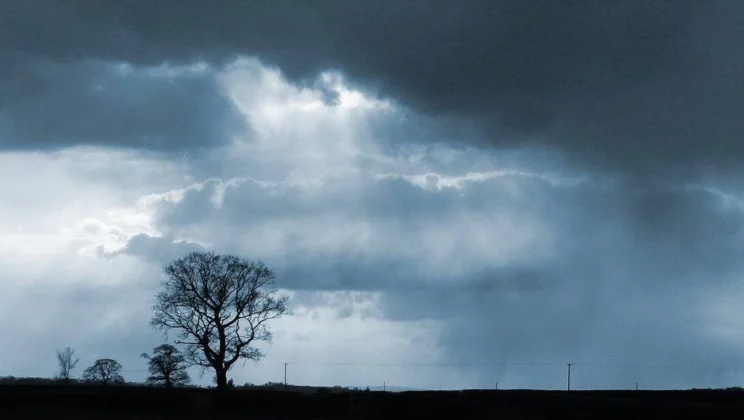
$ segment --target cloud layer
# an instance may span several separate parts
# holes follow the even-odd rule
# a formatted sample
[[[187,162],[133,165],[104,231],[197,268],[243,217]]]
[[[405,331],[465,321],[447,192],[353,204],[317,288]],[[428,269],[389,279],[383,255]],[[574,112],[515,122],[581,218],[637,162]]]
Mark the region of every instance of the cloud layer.
[[[205,66],[163,67],[138,68],[124,62],[116,63],[88,60],[69,63],[35,60],[27,63],[22,61],[13,67],[9,76],[0,81],[0,89],[3,93],[2,113],[0,113],[0,148],[15,150],[52,150],[79,145],[99,145],[184,154],[198,152],[202,149],[217,147],[246,132],[246,125],[237,113],[233,104],[222,93],[211,69]]]
[[[738,48],[742,15],[740,2],[727,1],[702,4],[698,2],[601,1],[590,4],[477,0],[464,2],[379,2],[372,4],[326,1],[309,4],[286,1],[272,2],[271,8],[260,2],[226,1],[215,4],[205,2],[131,1],[104,8],[92,1],[52,1],[43,6],[21,1],[3,2],[2,62],[6,68],[29,57],[64,62],[86,58],[151,66],[167,62],[189,65],[204,61],[220,66],[240,55],[253,55],[279,67],[291,80],[310,84],[321,71],[338,68],[364,89],[389,96],[428,114],[455,119],[453,130],[461,135],[474,126],[486,131],[459,139],[467,144],[507,147],[535,144],[565,152],[575,163],[594,168],[668,175],[707,172],[739,164],[743,84],[737,74],[742,64]],[[15,85],[34,71],[11,71]],[[170,98],[179,93],[168,89],[163,94]],[[209,101],[194,101],[206,107]]]
[[[148,309],[164,263],[191,250],[207,248],[266,260],[294,302],[294,314],[278,323],[267,361],[235,370],[236,382],[279,380],[283,360],[292,362],[295,383],[367,385],[383,382],[422,387],[563,387],[565,362],[575,362],[578,388],[629,387],[637,381],[650,388],[732,385],[741,380],[730,367],[741,367],[740,285],[744,202],[740,197],[742,84],[739,75],[740,4],[735,2],[596,2],[583,6],[500,1],[376,3],[350,2],[217,2],[129,1],[103,7],[95,1],[8,2],[0,4],[0,240],[4,319],[23,313],[26,324],[4,323],[1,332],[18,343],[0,359],[19,374],[51,374],[54,346],[76,345],[89,361],[101,355],[120,358],[130,378],[145,377],[137,356],[164,339],[147,328]]]

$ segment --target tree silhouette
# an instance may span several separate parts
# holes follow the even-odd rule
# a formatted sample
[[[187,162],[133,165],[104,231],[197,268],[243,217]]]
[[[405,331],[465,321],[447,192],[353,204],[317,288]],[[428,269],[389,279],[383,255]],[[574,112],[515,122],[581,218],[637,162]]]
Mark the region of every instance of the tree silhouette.
[[[194,252],[173,261],[164,268],[166,278],[162,283],[163,291],[157,294],[151,325],[164,331],[174,330],[178,332],[177,344],[185,346],[185,357],[189,363],[206,369],[213,368],[218,389],[223,390],[228,387],[227,372],[240,359],[260,360],[264,353],[252,346],[255,342],[271,342],[271,335],[266,323],[287,313],[287,297],[275,298],[274,273],[261,262],[254,262],[231,255],[218,255],[212,252]]]
[[[56,352],[59,368],[59,377],[65,380],[65,384],[68,386],[71,375],[71,371],[76,367],[79,362],[79,358],[75,354],[75,350],[68,346],[61,350],[57,350]]]
[[[182,385],[190,382],[190,378],[185,369],[187,368],[184,355],[174,346],[167,344],[163,344],[153,349],[153,355],[151,356],[144,352],[141,356],[148,360],[148,370],[150,374],[146,381],[151,384],[162,384],[167,388],[171,388],[175,385]]]
[[[122,366],[116,360],[110,359],[98,359],[94,364],[86,369],[83,374],[83,378],[90,381],[99,382],[104,386],[108,385],[110,383],[123,383],[124,379],[120,373]]]

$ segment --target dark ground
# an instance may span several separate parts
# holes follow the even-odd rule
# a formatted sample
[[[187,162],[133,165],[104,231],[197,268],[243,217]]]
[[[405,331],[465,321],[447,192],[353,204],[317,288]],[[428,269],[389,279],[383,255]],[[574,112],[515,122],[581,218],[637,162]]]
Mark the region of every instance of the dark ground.
[[[308,393],[264,390],[231,390],[221,395],[213,389],[166,389],[135,387],[114,387],[35,385],[0,385],[0,418],[5,419],[143,419],[383,419],[539,419],[568,418],[617,419],[744,418],[744,390],[646,391],[556,391],[504,390],[383,393],[379,392]]]

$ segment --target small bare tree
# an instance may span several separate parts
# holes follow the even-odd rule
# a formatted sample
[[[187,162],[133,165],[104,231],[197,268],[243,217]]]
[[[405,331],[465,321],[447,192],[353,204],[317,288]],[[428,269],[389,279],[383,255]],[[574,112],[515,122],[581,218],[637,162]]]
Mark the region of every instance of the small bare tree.
[[[163,291],[157,294],[151,326],[167,331],[174,330],[178,332],[177,344],[185,346],[185,358],[191,364],[214,370],[218,389],[223,390],[228,387],[227,372],[240,359],[259,360],[264,354],[252,345],[259,341],[271,342],[271,335],[266,323],[287,313],[287,297],[275,298],[274,273],[261,262],[252,262],[232,255],[218,255],[212,252],[194,252],[184,257],[173,261],[165,267],[166,278],[162,284]]]
[[[151,356],[144,352],[141,356],[148,360],[148,368],[150,375],[146,381],[151,384],[162,384],[167,388],[171,388],[175,385],[182,385],[190,382],[190,378],[186,369],[185,357],[178,349],[171,345],[167,344],[163,344],[153,349],[153,355]]]
[[[69,381],[71,376],[71,371],[78,365],[79,359],[75,354],[75,350],[68,346],[61,350],[57,350],[56,353],[58,361],[59,369],[59,377],[64,379],[66,385],[69,385]]]
[[[124,379],[121,375],[122,366],[116,360],[110,359],[98,359],[94,364],[86,369],[83,374],[83,378],[90,381],[98,382],[105,386],[111,383],[123,383]]]

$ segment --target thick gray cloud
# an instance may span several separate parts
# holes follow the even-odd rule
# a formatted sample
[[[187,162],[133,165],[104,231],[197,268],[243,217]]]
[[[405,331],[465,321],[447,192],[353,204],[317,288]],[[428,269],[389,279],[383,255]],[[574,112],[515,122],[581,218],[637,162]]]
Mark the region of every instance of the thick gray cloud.
[[[101,255],[105,257],[112,257],[125,254],[136,256],[164,265],[173,260],[179,258],[192,252],[198,252],[206,250],[203,246],[192,242],[165,237],[155,237],[143,233],[137,234],[128,239],[126,246],[122,249],[114,252],[107,252],[103,248],[99,248]]]
[[[452,115],[489,130],[476,141],[502,146],[536,144],[565,151],[580,164],[621,170],[666,171],[693,164],[698,172],[720,167],[720,160],[735,165],[741,163],[740,118],[744,85],[738,76],[742,63],[739,51],[742,6],[740,2],[652,1],[551,2],[483,1],[346,2],[342,1],[299,2],[191,1],[130,1],[111,4],[83,0],[46,2],[4,1],[0,36],[5,65],[16,57],[32,55],[61,61],[89,57],[148,65],[170,62],[191,63],[200,59],[222,64],[240,54],[254,55],[279,66],[292,80],[312,80],[321,69],[337,68],[351,75],[351,79],[434,115]]]
[[[234,136],[246,132],[245,122],[228,98],[223,96],[212,69],[204,68],[133,67],[126,63],[115,63],[92,60],[61,62],[43,60],[17,61],[0,80],[2,103],[0,110],[0,149],[57,149],[77,145],[99,145],[181,153],[194,152],[201,148],[214,148],[225,144]]]
[[[717,305],[710,291],[736,290],[737,279],[744,271],[740,258],[744,236],[742,207],[728,203],[722,195],[704,188],[642,188],[617,185],[610,189],[599,183],[551,183],[549,177],[501,176],[465,184],[460,188],[427,189],[395,177],[351,185],[345,180],[328,180],[321,189],[263,185],[250,181],[226,186],[220,206],[207,188],[187,190],[180,202],[161,202],[159,227],[171,233],[210,242],[216,250],[263,258],[276,270],[282,286],[294,290],[380,293],[379,309],[385,318],[396,321],[435,320],[442,329],[437,343],[451,363],[464,365],[482,387],[499,380],[503,386],[561,387],[564,362],[575,361],[582,370],[575,379],[578,387],[629,387],[637,380],[650,387],[719,386],[732,383],[730,372],[690,367],[736,367],[742,363],[735,339],[714,333],[720,320],[711,316]],[[348,301],[320,299],[316,306],[336,305],[342,316],[349,311]],[[301,304],[313,306],[307,297]],[[192,229],[197,218],[200,229]]]

